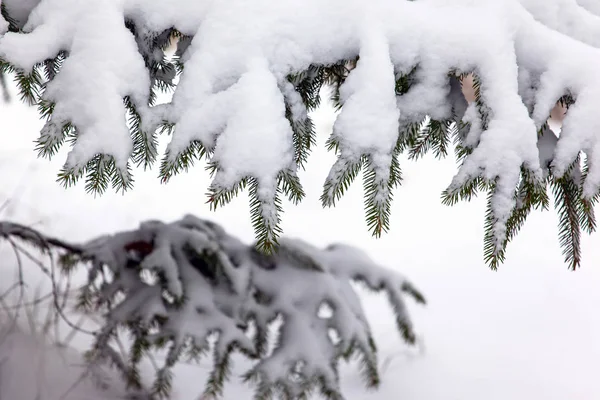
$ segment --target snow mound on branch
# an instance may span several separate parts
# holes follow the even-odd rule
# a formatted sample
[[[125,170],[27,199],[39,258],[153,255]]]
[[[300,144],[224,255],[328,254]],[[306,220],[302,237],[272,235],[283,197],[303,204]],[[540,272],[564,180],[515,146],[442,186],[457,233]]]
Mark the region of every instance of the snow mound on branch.
[[[403,276],[377,265],[364,253],[351,246],[333,245],[321,250],[298,239],[283,239],[277,253],[267,256],[244,244],[214,223],[191,216],[169,224],[153,221],[143,223],[139,229],[96,239],[84,246],[82,258],[91,261],[89,291],[93,292],[96,278],[106,267],[114,278],[97,288],[96,305],[105,306],[118,299],[109,309],[107,323],[97,337],[95,348],[100,358],[113,357],[108,340],[118,326],[125,326],[133,336],[134,347],[170,344],[164,368],[158,372],[156,387],[161,387],[170,376],[168,371],[180,357],[187,353],[200,354],[209,351],[214,354],[214,369],[207,384],[205,395],[217,395],[228,374],[229,357],[236,349],[256,362],[245,378],[256,383],[257,394],[265,395],[277,389],[296,396],[315,385],[330,398],[340,396],[338,363],[354,354],[359,356],[367,384],[376,387],[379,382],[377,355],[370,328],[360,301],[350,282],[359,281],[372,290],[385,292],[396,317],[397,329],[407,342],[414,343],[415,337],[404,299],[405,293],[424,304],[424,298]],[[277,320],[283,321],[273,350],[268,349],[271,326]],[[142,271],[156,273],[154,280],[143,279]],[[325,316],[322,312],[323,306],[331,311]],[[112,359],[114,364],[121,365],[122,361]]]

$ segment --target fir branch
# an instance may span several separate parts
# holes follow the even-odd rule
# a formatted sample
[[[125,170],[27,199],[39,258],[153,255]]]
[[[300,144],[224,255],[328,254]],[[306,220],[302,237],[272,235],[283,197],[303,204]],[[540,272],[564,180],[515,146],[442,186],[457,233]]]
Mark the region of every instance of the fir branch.
[[[343,395],[335,388],[331,387],[322,376],[317,379],[320,394],[327,400],[344,400]]]
[[[59,72],[63,64],[63,63],[67,56],[67,52],[61,50],[56,57],[46,60],[43,64],[44,76],[47,81],[52,81]]]
[[[101,194],[105,192],[109,185],[112,172],[108,157],[101,155],[96,155],[87,165],[88,172],[86,177],[85,190],[89,193],[96,193]]]
[[[414,83],[416,79],[416,74],[418,70],[418,65],[412,67],[408,73],[400,73],[396,81],[395,90],[397,97],[407,93],[410,89]]]
[[[245,189],[248,183],[248,178],[242,179],[231,188],[228,189],[211,185],[207,194],[208,198],[207,202],[209,205],[211,210],[213,211],[227,204],[241,192]]]
[[[20,30],[18,22],[9,14],[5,4],[4,2],[0,2],[0,10],[1,14],[5,21],[7,21],[9,25],[9,27],[8,31],[11,32],[19,32]]]
[[[460,187],[456,188],[448,188],[443,191],[441,197],[442,204],[449,206],[453,206],[461,200],[464,201],[469,201],[473,198],[477,196],[478,192],[483,191],[488,187],[484,180],[480,177],[475,177],[468,181]]]
[[[564,256],[565,262],[569,264],[570,269],[575,270],[580,266],[581,260],[581,216],[578,205],[579,201],[579,188],[567,172],[562,178],[555,178],[551,180],[551,185],[554,196],[555,204],[555,208],[559,217],[559,241]]]
[[[341,86],[345,81],[349,74],[356,66],[359,58],[357,56],[356,58],[347,60],[340,60],[339,62],[329,65],[323,66],[323,75],[324,83],[328,85],[332,90],[330,99],[333,104],[336,111],[340,110],[342,106],[340,99],[340,95],[339,91]]]
[[[585,231],[589,234],[595,232],[597,228],[597,224],[595,214],[595,207],[597,203],[600,198],[600,193],[595,193],[597,194],[589,199],[583,196],[583,191],[581,187],[580,189],[581,212],[580,221],[581,225]],[[588,176],[589,172],[589,161],[586,156],[582,170],[582,177],[581,181],[585,182]]]
[[[280,226],[282,209],[281,200],[279,196],[281,190],[278,186],[273,194],[268,193],[264,193],[261,183],[255,178],[248,178],[251,220],[256,239],[256,248],[260,251],[266,254],[272,254],[276,249],[278,245],[278,238],[283,232]]]
[[[492,270],[496,270],[499,264],[503,263],[505,260],[505,256],[502,245],[498,246],[496,235],[494,233],[494,229],[498,221],[495,215],[492,205],[492,201],[494,194],[494,189],[488,191],[486,205],[484,229],[484,260]]]
[[[316,145],[316,134],[314,125],[309,116],[303,121],[292,121],[291,117],[288,117],[293,133],[292,139],[295,152],[295,156],[294,158],[297,166],[304,169],[307,160],[310,153],[311,148]]]
[[[528,216],[532,211],[537,209],[548,210],[550,201],[548,195],[546,182],[536,182],[533,178],[533,174],[524,167],[522,167],[520,185],[516,193],[517,202],[506,223],[506,235],[504,240],[498,245],[493,233],[494,225],[496,221],[493,215],[490,202],[493,191],[488,194],[488,200],[486,208],[484,244],[484,260],[492,270],[496,270],[505,260],[505,254],[507,245],[518,233],[524,224]]]
[[[293,134],[292,139],[295,152],[295,161],[297,166],[304,169],[305,162],[307,161],[311,148],[316,145],[316,132],[312,121],[307,112],[317,107],[320,102],[320,89],[323,83],[323,77],[322,69],[317,69],[313,71],[310,67],[308,71],[300,74],[288,76],[288,81],[293,89],[283,88],[285,107],[286,107],[285,114],[291,126]],[[300,98],[303,104],[292,104],[298,100],[293,98],[297,94]],[[288,92],[292,89],[292,93]]]
[[[69,123],[65,123],[64,125],[60,126],[50,120],[45,124],[40,133],[40,135],[36,140],[36,144],[35,149],[38,153],[38,157],[41,157],[49,159],[55,155],[62,146],[66,140],[72,141],[76,140],[76,129]]]
[[[142,123],[141,117],[130,98],[127,95],[124,99],[124,103],[127,111],[129,129],[132,135],[133,144],[132,161],[138,166],[143,166],[144,170],[150,168],[154,163],[158,156],[158,142],[156,132],[144,132],[141,127]],[[165,128],[163,128],[164,133]]]
[[[381,166],[377,166],[373,161],[373,156],[363,156],[365,170],[363,182],[364,188],[364,200],[366,212],[366,219],[368,228],[375,237],[380,237],[382,233],[388,231],[390,222],[391,206],[393,195],[393,190],[400,184],[402,177],[400,166],[396,155],[391,156],[389,171],[381,171]]]
[[[194,166],[195,161],[204,159],[209,157],[210,153],[200,141],[195,140],[190,142],[187,148],[175,155],[168,148],[163,157],[159,170],[159,177],[162,183],[166,183],[174,176],[183,171],[187,172],[190,168]],[[174,128],[171,124],[163,124],[159,132],[162,134],[165,131],[170,131]],[[208,168],[211,168],[210,163]]]
[[[249,192],[251,221],[255,233],[257,250],[269,255],[278,247],[278,238],[282,233],[280,216],[283,210],[280,195],[283,191],[291,201],[297,203],[304,197],[304,193],[296,175],[288,172],[280,172],[275,182],[273,190],[263,187],[264,183],[253,177],[245,177],[228,189],[217,185],[211,185],[207,194],[208,198],[207,202],[212,211],[228,203],[248,186]],[[218,165],[211,163],[209,167],[213,176],[218,170]]]
[[[39,69],[40,69],[40,64],[36,64],[33,68],[31,72],[27,73],[21,70],[15,70],[15,81],[19,90],[20,100],[29,106],[37,104],[41,97],[43,84]]]
[[[101,195],[106,191],[110,182],[113,189],[123,192],[130,189],[133,185],[133,181],[130,164],[127,165],[126,170],[122,170],[116,166],[115,160],[113,156],[104,154],[98,154],[93,157],[82,167],[78,167],[68,168],[64,166],[59,173],[57,181],[67,188],[75,185],[80,178],[86,175],[86,182],[85,186],[86,192],[96,195]]]
[[[423,126],[425,123],[425,119],[424,121],[409,124],[406,128],[402,129],[400,133],[394,150],[395,154],[399,154],[407,150],[412,148],[416,145],[418,137],[420,136],[423,130]]]
[[[166,93],[175,89],[174,80],[178,72],[177,68],[172,61],[168,60],[164,53],[170,42],[175,30],[173,28],[160,32],[155,32],[149,31],[145,28],[140,28],[133,20],[125,19],[125,25],[134,37],[138,46],[138,50],[144,61],[151,82],[148,103],[150,106],[156,103],[158,92]]]
[[[288,76],[288,81],[293,84],[296,90],[300,95],[307,110],[311,111],[319,107],[321,99],[320,98],[320,92],[322,87],[326,80],[327,73],[324,66],[312,65],[306,70],[296,74],[292,74]]]
[[[435,158],[443,158],[447,156],[450,139],[451,126],[454,122],[450,120],[442,121],[430,120],[426,127],[420,131],[419,135],[415,138],[414,143],[411,143],[409,151],[409,159],[417,159],[424,156],[429,151],[433,151]]]
[[[569,92],[566,93],[566,94],[560,97],[557,103],[561,106],[567,109],[569,109],[575,102],[575,96]]]
[[[377,389],[381,383],[381,379],[379,375],[377,357],[376,353],[357,345],[355,348],[355,352],[358,356],[358,360],[359,370],[363,380],[365,386],[370,389]]]
[[[298,204],[305,197],[305,193],[299,179],[297,175],[294,171],[283,171],[278,175],[277,184],[280,189],[287,196],[289,200],[295,204]]]
[[[476,71],[472,72],[473,80],[473,87],[475,98],[476,105],[480,115],[481,121],[481,128],[484,132],[487,129],[489,121],[490,113],[490,108],[486,105],[482,96],[482,81]]]
[[[358,174],[366,161],[364,157],[362,157],[357,160],[346,160],[339,158],[333,166],[324,184],[322,193],[320,199],[323,207],[330,207],[335,206],[336,202],[340,199],[347,190]]]
[[[158,371],[156,378],[153,384],[152,391],[153,395],[160,399],[166,400],[170,398],[170,394],[172,390],[173,373],[170,369],[164,368]]]
[[[231,355],[235,348],[235,344],[230,344],[222,355],[215,349],[213,355],[213,367],[205,384],[204,397],[216,399],[222,396],[225,382],[230,377],[232,370],[232,366]]]

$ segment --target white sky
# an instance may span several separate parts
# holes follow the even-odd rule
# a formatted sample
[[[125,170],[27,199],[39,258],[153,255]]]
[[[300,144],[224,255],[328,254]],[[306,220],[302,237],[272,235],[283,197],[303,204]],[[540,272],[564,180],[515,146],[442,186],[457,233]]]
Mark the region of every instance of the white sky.
[[[344,242],[360,246],[377,260],[406,274],[425,294],[429,302],[428,307],[411,307],[417,329],[424,336],[425,353],[409,355],[398,339],[387,304],[375,295],[364,298],[379,344],[381,359],[396,354],[385,374],[380,392],[368,393],[361,388],[356,371],[348,370],[343,381],[349,399],[458,400],[534,399],[552,400],[600,398],[600,312],[600,248],[597,235],[584,238],[584,261],[580,271],[568,272],[558,245],[555,213],[551,212],[533,214],[519,236],[508,248],[508,260],[497,273],[487,270],[482,257],[484,198],[450,208],[440,205],[439,196],[455,172],[454,159],[439,161],[428,159],[418,162],[403,161],[404,184],[395,194],[391,232],[380,239],[371,238],[364,222],[361,181],[357,181],[335,209],[323,210],[319,202],[321,186],[334,158],[322,148],[335,117],[329,109],[315,114],[319,135],[319,149],[310,156],[307,171],[300,175],[308,196],[300,206],[287,205],[282,225],[287,235],[300,237],[322,246],[331,242]],[[11,196],[14,200],[1,217],[27,223],[40,223],[38,228],[73,241],[84,240],[94,235],[132,227],[145,218],[176,219],[186,213],[212,218],[249,242],[253,238],[246,197],[242,196],[216,213],[209,212],[204,195],[209,181],[202,165],[162,186],[156,176],[158,172],[136,173],[137,182],[134,190],[124,196],[109,194],[97,199],[84,193],[82,184],[65,192],[54,180],[64,158],[64,152],[52,162],[36,159],[32,144],[40,127],[35,110],[20,105],[2,106],[2,146],[0,150],[0,200]],[[185,366],[178,369],[178,400],[196,399],[206,372],[202,368]],[[252,396],[233,383],[226,392],[226,399],[248,399]]]

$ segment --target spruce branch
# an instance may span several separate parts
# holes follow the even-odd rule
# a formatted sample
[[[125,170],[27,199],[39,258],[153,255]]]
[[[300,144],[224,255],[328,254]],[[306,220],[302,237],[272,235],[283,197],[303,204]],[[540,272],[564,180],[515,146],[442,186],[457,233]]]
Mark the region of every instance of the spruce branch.
[[[43,79],[40,70],[41,64],[38,64],[28,73],[22,70],[16,69],[14,71],[16,84],[19,91],[20,100],[28,105],[36,105],[40,99],[43,89]]]
[[[299,29],[289,29],[289,24],[264,24],[264,35],[256,35],[246,15],[229,12],[220,1],[189,9],[191,19],[162,15],[151,1],[131,7],[118,7],[95,15],[106,19],[97,26],[84,19],[65,17],[65,13],[54,13],[52,7],[42,7],[29,24],[11,17],[11,5],[0,8],[9,30],[1,39],[0,74],[14,74],[23,102],[39,105],[40,114],[48,120],[36,145],[39,155],[51,158],[65,141],[73,143],[75,154],[85,154],[75,138],[94,128],[100,141],[116,129],[134,145],[130,160],[147,168],[158,159],[155,130],[148,127],[160,121],[168,132],[214,94],[226,92],[241,80],[249,82],[247,94],[222,104],[239,108],[213,126],[215,139],[221,126],[229,126],[239,111],[247,111],[263,93],[255,88],[268,81],[280,89],[282,96],[274,89],[268,107],[256,107],[239,126],[265,122],[253,117],[263,109],[272,111],[283,104],[290,125],[293,154],[278,169],[304,167],[314,142],[314,126],[307,114],[321,103],[321,90],[328,85],[336,108],[341,109],[340,90],[361,63],[378,51],[382,57],[374,61],[373,67],[386,67],[391,79],[379,88],[358,94],[359,100],[385,93],[384,85],[394,86],[399,112],[399,137],[395,151],[387,153],[388,142],[378,152],[394,157],[407,150],[410,158],[419,159],[428,151],[441,158],[450,150],[450,137],[454,137],[457,157],[461,165],[461,186],[444,194],[445,203],[453,204],[461,198],[469,199],[489,181],[465,182],[480,171],[488,179],[511,183],[497,190],[506,201],[514,190],[519,192],[517,174],[522,163],[537,169],[532,138],[534,126],[543,124],[553,96],[562,94],[557,103],[572,110],[564,126],[575,131],[563,133],[558,141],[553,175],[560,176],[578,153],[590,151],[597,141],[590,124],[594,117],[592,104],[600,93],[599,79],[585,79],[598,75],[590,63],[572,63],[568,80],[558,59],[597,58],[589,37],[573,30],[572,21],[564,18],[576,5],[563,2],[554,4],[567,10],[557,20],[533,7],[498,6],[494,11],[488,2],[440,8],[434,4],[414,3],[407,7],[401,2],[373,8],[359,3],[353,13],[322,13],[319,7],[306,7],[306,12],[286,14],[291,24],[306,25],[317,17],[329,19],[328,23],[310,25],[315,37],[325,38],[325,46],[313,40],[296,40]],[[431,38],[430,26],[417,27],[418,44],[403,52],[406,26],[388,27],[389,13],[405,14],[409,18],[432,14],[443,19],[466,12],[492,24],[498,35],[482,35],[474,45],[467,38],[481,34],[478,24],[464,23],[462,36],[444,26],[441,34]],[[68,186],[84,176],[88,191],[101,194],[110,183],[122,191],[131,186],[130,172],[124,161],[119,172],[104,155],[98,155],[76,169],[62,170],[58,179]],[[373,154],[372,148],[347,149],[331,173],[321,200],[324,205],[333,205]],[[369,227],[377,233],[385,229],[388,205],[387,163],[372,175],[365,169]],[[161,164],[160,178],[165,181],[212,151],[212,143],[183,143],[175,141],[172,154],[166,154]],[[303,195],[297,178],[281,179],[277,168],[267,172],[278,188],[269,187],[271,200],[256,201],[275,215],[269,225],[255,214],[260,226],[276,226],[279,213],[275,198],[281,192],[296,201]],[[596,227],[593,210],[600,179],[596,173],[586,176],[584,199],[578,199],[581,229],[592,232]],[[473,76],[476,103],[465,113],[460,83],[468,70]],[[340,18],[350,18],[357,27],[362,25],[370,17],[379,33],[365,42],[363,29],[331,29],[345,24]],[[103,40],[77,41],[77,35],[102,36],[101,26],[114,26],[110,41],[124,44],[109,50]],[[248,60],[262,58],[266,81],[253,87]],[[65,11],[74,15],[94,15],[96,2],[71,2]],[[216,117],[209,106],[207,114],[190,123],[186,138],[202,137],[193,130]],[[120,107],[93,107],[89,104],[107,104],[116,97],[126,96],[127,122],[121,120]],[[170,91],[181,84],[171,104],[156,110],[157,95],[162,91]],[[508,231],[518,231],[529,206],[516,210]],[[547,36],[549,28],[560,31],[559,45],[547,47],[540,38]],[[102,91],[97,84],[78,84],[88,72],[107,82]],[[253,10],[275,19],[280,11],[261,3]],[[516,25],[508,32],[506,24],[495,21],[495,11],[505,13]],[[47,86],[60,111],[60,115],[51,116],[55,106],[42,99]],[[231,174],[241,178],[250,173],[229,165]],[[466,49],[450,56],[446,50],[458,44]],[[240,28],[223,35],[217,28],[222,25]],[[499,230],[503,230],[507,205],[501,211]],[[172,56],[166,53],[176,39],[177,52]],[[387,117],[396,112],[388,98]],[[362,84],[369,79],[370,71],[357,79]],[[195,64],[184,76],[184,62]],[[223,19],[212,24],[204,14]],[[105,50],[117,57],[96,57]],[[129,135],[118,126],[121,122],[130,129]],[[236,45],[235,51],[216,51]],[[435,120],[427,122],[422,120],[427,114]],[[192,37],[193,32],[203,32],[202,37]],[[356,147],[359,140],[352,140],[349,147]],[[336,139],[343,145],[344,134]],[[349,116],[342,108],[340,117]],[[231,197],[219,194],[226,202]]]
[[[143,223],[139,229],[98,238],[78,247],[47,237],[33,229],[10,223],[0,223],[0,231],[3,235],[21,237],[44,249],[59,248],[68,255],[64,265],[78,264],[88,266],[89,278],[81,293],[87,308],[106,311],[104,325],[95,333],[92,348],[86,354],[89,374],[106,364],[117,370],[132,392],[145,393],[140,374],[140,363],[145,359],[151,359],[155,351],[168,347],[164,365],[158,369],[151,390],[152,398],[169,399],[173,383],[172,369],[184,355],[201,358],[211,346],[213,357],[209,379],[204,388],[205,398],[220,398],[233,371],[230,357],[237,352],[258,363],[243,376],[253,384],[255,399],[306,399],[316,390],[329,399],[343,399],[339,385],[339,364],[344,354],[347,359],[353,356],[359,360],[359,369],[367,387],[377,387],[380,382],[375,344],[364,311],[350,281],[359,281],[374,291],[385,291],[396,316],[399,333],[409,343],[415,342],[412,327],[401,293],[405,293],[424,303],[423,295],[409,282],[393,272],[375,265],[365,254],[350,246],[333,245],[321,250],[297,240],[284,240],[276,252],[266,255],[230,236],[217,224],[190,216],[186,217],[169,225],[154,220]],[[277,320],[282,323],[273,351],[267,351],[268,333]],[[316,304],[331,303],[332,315],[328,320],[319,317]],[[172,301],[172,280],[179,280],[183,290],[181,301]],[[127,352],[118,337],[123,330],[132,338]],[[148,270],[162,271],[162,278],[150,282],[145,277]],[[250,323],[256,327],[253,339],[247,335]],[[337,331],[338,339],[331,339],[330,329]],[[210,336],[218,332],[218,337],[209,346]],[[111,275],[99,280],[109,270]]]
[[[578,187],[568,176],[550,181],[554,197],[555,203],[555,207],[559,217],[559,240],[565,260],[569,265],[570,269],[575,270],[580,266],[581,260],[581,231],[580,216],[577,205],[578,201]]]
[[[280,196],[281,189],[278,186],[273,194],[262,187],[262,182],[254,178],[249,178],[248,180],[250,203],[251,222],[255,233],[257,249],[267,254],[271,254],[278,247],[278,238],[283,232],[280,226],[280,215],[283,211]]]
[[[492,198],[488,197],[488,201],[486,209],[486,218],[484,242],[484,258],[489,267],[495,271],[505,260],[505,254],[507,245],[518,233],[524,224],[529,214],[534,210],[548,210],[550,202],[547,191],[547,181],[538,182],[533,178],[533,174],[524,167],[521,168],[521,180],[520,185],[516,193],[516,204],[511,213],[506,223],[506,235],[504,240],[497,247],[492,230],[494,221],[490,203]],[[493,194],[490,190],[489,196]]]
[[[11,32],[18,32],[21,30],[17,21],[9,14],[5,3],[3,2],[1,3],[0,4],[0,12],[5,21],[9,22],[9,27],[8,31]],[[2,73],[5,71],[1,71]]]
[[[41,130],[40,135],[36,140],[36,144],[35,148],[38,153],[38,157],[50,158],[56,154],[64,143],[66,141],[75,142],[77,135],[75,128],[69,123],[58,123],[50,119],[49,119]]]
[[[583,226],[589,230],[594,226],[595,222],[593,214],[593,203],[587,201],[583,199],[581,187],[579,183],[581,179],[582,173],[580,165],[580,156],[571,164],[563,176],[559,178],[552,176],[550,182],[554,196],[554,205],[559,218],[558,229],[559,241],[565,261],[571,270],[575,270],[581,265],[581,231]]]
[[[138,166],[143,166],[144,170],[150,168],[154,163],[158,156],[158,142],[156,132],[145,132],[142,128],[142,120],[140,115],[137,111],[135,106],[129,97],[125,97],[124,102],[127,112],[129,129],[132,135],[133,145],[133,152],[131,156],[133,162]],[[168,129],[163,126],[161,131],[164,132]]]
[[[66,51],[61,51],[53,58],[45,60],[43,64],[44,76],[47,82],[52,81],[56,76],[59,72],[64,62],[68,55]]]
[[[443,158],[447,156],[450,143],[451,132],[454,121],[450,120],[442,121],[430,120],[424,129],[421,130],[419,134],[410,145],[409,154],[409,159],[417,159],[424,156],[427,152],[432,151],[436,158]]]
[[[357,176],[366,161],[364,157],[361,157],[357,159],[345,159],[339,158],[332,167],[328,176],[325,181],[322,194],[320,198],[323,207],[328,207],[335,206],[336,203],[343,195]]]
[[[310,65],[306,70],[288,76],[288,81],[294,85],[295,89],[301,97],[303,103],[309,111],[315,110],[321,103],[320,93],[321,89],[326,82],[327,76],[332,74],[327,72],[325,66],[315,65]]]
[[[209,187],[207,203],[210,205],[210,209],[214,211],[216,209],[224,206],[230,202],[242,191],[248,186],[248,178],[243,178],[238,183],[234,184],[232,188],[225,188],[214,186]],[[216,169],[216,165],[214,168]]]
[[[235,344],[230,344],[222,355],[216,348],[213,352],[213,364],[214,366],[209,375],[203,395],[207,398],[212,399],[216,399],[222,396],[226,380],[228,380],[232,372],[232,365],[231,356],[235,348]]]
[[[110,155],[102,154],[97,154],[82,167],[70,167],[64,166],[60,172],[57,181],[67,188],[76,184],[78,180],[85,176],[85,186],[86,192],[96,195],[104,193],[110,184],[114,190],[123,192],[132,188],[133,184],[133,179],[129,163],[124,171],[117,167],[114,157]]]
[[[193,166],[196,161],[200,161],[209,157],[211,153],[208,151],[200,141],[192,141],[185,149],[177,154],[173,154],[171,149],[168,148],[161,161],[159,172],[159,176],[162,183],[166,183],[174,176],[182,172],[182,171],[186,172]],[[173,127],[171,124],[163,124],[160,130],[160,133],[168,132],[172,131]],[[209,168],[216,169],[210,163],[208,167]]]
[[[394,150],[394,154],[398,154],[402,153],[407,150],[411,149],[415,147],[418,139],[422,134],[426,120],[416,123],[411,123],[404,129],[400,133],[398,137],[397,143]]]
[[[480,191],[485,191],[488,187],[487,183],[480,177],[476,177],[471,179],[461,186],[457,188],[447,188],[442,192],[441,197],[442,204],[449,206],[452,206],[458,203],[458,201],[469,201],[473,198],[477,196]]]
[[[373,161],[374,155],[363,157],[364,161],[364,200],[366,212],[366,219],[368,228],[375,237],[380,237],[383,232],[387,232],[389,228],[390,220],[391,205],[393,197],[393,190],[401,183],[402,177],[400,166],[396,155],[392,156],[388,171],[383,169]]]
[[[580,223],[584,230],[589,234],[595,232],[597,228],[597,224],[595,214],[595,207],[598,202],[600,198],[600,193],[596,193],[596,195],[590,198],[586,198],[583,194],[583,190],[584,189],[580,188],[581,194],[581,201],[582,205],[581,210],[581,219]],[[582,170],[582,177],[581,181],[585,182],[589,173],[589,162],[586,156]]]
[[[400,73],[396,81],[395,90],[397,96],[403,95],[407,93],[415,82],[416,80],[416,75],[418,71],[419,67],[418,65],[414,65],[407,73]]]

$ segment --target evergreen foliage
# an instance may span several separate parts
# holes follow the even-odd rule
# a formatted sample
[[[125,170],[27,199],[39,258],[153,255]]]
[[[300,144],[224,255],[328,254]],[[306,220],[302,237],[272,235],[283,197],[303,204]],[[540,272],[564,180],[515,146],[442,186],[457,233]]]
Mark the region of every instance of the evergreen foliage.
[[[187,64],[197,65],[204,50],[189,22],[171,21],[168,26],[149,17],[159,6],[152,0],[148,0],[124,11],[122,40],[134,43],[145,89],[122,96],[131,149],[110,150],[112,146],[91,146],[105,151],[83,154],[85,130],[70,119],[77,110],[55,112],[61,103],[55,86],[50,97],[46,93],[73,56],[68,47],[28,65],[20,59],[35,60],[13,50],[14,44],[39,46],[36,30],[57,23],[56,15],[27,24],[12,17],[9,6],[1,5],[8,32],[0,41],[0,73],[14,76],[22,102],[38,106],[41,115],[47,121],[36,144],[40,156],[52,157],[65,142],[74,148],[58,179],[67,187],[83,179],[87,191],[98,195],[111,188],[123,192],[133,187],[132,163],[148,169],[159,162],[158,175],[163,182],[205,160],[213,180],[207,194],[212,209],[226,205],[241,191],[247,189],[250,196],[250,211],[259,249],[268,254],[276,250],[281,233],[282,195],[297,204],[305,195],[296,171],[304,167],[315,144],[315,129],[309,113],[319,106],[325,86],[341,114],[327,145],[338,156],[324,184],[321,200],[323,207],[334,206],[356,178],[362,173],[366,226],[376,238],[390,229],[390,216],[394,191],[402,183],[401,158],[417,160],[430,153],[438,158],[446,157],[453,146],[460,171],[442,196],[443,203],[451,205],[487,191],[488,205],[485,217],[484,260],[494,269],[505,260],[506,245],[513,239],[532,210],[549,208],[549,188],[559,217],[559,239],[568,265],[575,270],[580,264],[581,231],[595,232],[594,206],[598,198],[599,177],[595,135],[583,139],[589,103],[579,103],[595,89],[567,85],[552,61],[545,60],[535,65],[521,49],[535,44],[525,29],[515,41],[516,61],[498,57],[499,69],[517,71],[519,95],[543,141],[542,134],[554,135],[546,124],[550,108],[556,103],[583,111],[575,111],[566,134],[559,137],[549,158],[540,153],[540,164],[532,154],[533,141],[511,144],[495,151],[491,136],[518,128],[498,128],[502,105],[493,96],[499,83],[493,81],[488,65],[458,54],[449,62],[427,45],[411,61],[399,60],[394,48],[401,45],[375,31],[359,37],[361,45],[333,60],[323,56],[282,67],[258,63],[244,74],[232,67],[221,80],[208,81],[194,117],[182,117],[182,101],[192,110],[194,101],[189,94],[168,104],[157,104],[157,95],[175,91],[176,97],[184,82],[198,84],[196,74],[210,72],[206,65],[187,69]],[[222,136],[232,125],[232,115],[239,115],[253,104],[237,105],[235,97],[263,78],[265,92],[275,92],[288,127],[281,127],[281,136],[290,135],[290,161],[265,177],[241,167],[239,172],[224,160]],[[397,141],[361,146],[351,138],[358,121],[351,114],[370,104],[360,96],[367,96],[374,84],[381,93],[381,102],[397,102]],[[549,36],[548,27],[561,33],[562,52],[573,42],[596,43],[571,31],[570,24],[550,20],[534,0],[513,0],[501,6],[489,1],[472,8],[467,0],[456,3],[456,10],[479,12],[483,19],[500,10],[521,24],[528,24]],[[466,75],[474,77],[475,101],[468,105],[460,88]],[[432,1],[423,1],[406,8],[408,13],[431,5],[432,13],[438,6],[440,15],[452,10]],[[173,139],[162,158],[158,150],[159,136],[169,136]],[[57,7],[67,0],[45,0],[35,9]],[[515,164],[501,171],[499,165],[503,155],[515,158]],[[561,0],[552,0],[570,12],[574,5]],[[556,83],[551,83],[545,70],[554,71]],[[552,55],[553,48],[545,47],[539,52]],[[386,135],[374,126],[372,135]],[[587,76],[595,73],[579,65]],[[540,22],[526,20],[533,14]],[[365,121],[371,111],[364,110]],[[221,109],[230,107],[230,115]]]
[[[60,264],[67,273],[80,264],[88,269],[88,281],[79,291],[77,309],[87,315],[105,315],[86,358],[91,370],[107,364],[119,371],[132,393],[148,393],[154,399],[168,399],[172,388],[172,369],[179,361],[212,358],[212,367],[203,391],[205,398],[222,398],[224,386],[232,376],[233,361],[241,355],[253,363],[242,379],[253,385],[256,400],[306,398],[316,391],[327,399],[342,399],[338,370],[341,362],[356,360],[367,387],[374,388],[380,384],[377,350],[361,302],[351,282],[358,282],[370,290],[387,294],[401,338],[410,345],[417,341],[404,299],[407,295],[423,305],[424,296],[407,280],[393,271],[378,266],[365,254],[354,247],[338,244],[319,249],[299,240],[284,239],[277,250],[267,255],[229,235],[217,224],[188,215],[172,224],[153,221],[142,223],[138,229],[100,237],[82,245],[76,245],[46,236],[30,228],[7,222],[0,223],[0,237],[10,240],[19,239],[47,253],[61,253]],[[140,364],[157,354],[165,354],[163,365],[159,365],[149,392],[141,380]],[[123,356],[119,339],[125,332],[129,338],[130,349]]]

